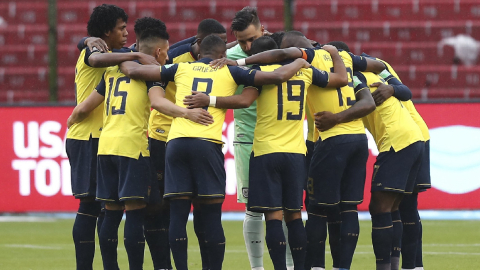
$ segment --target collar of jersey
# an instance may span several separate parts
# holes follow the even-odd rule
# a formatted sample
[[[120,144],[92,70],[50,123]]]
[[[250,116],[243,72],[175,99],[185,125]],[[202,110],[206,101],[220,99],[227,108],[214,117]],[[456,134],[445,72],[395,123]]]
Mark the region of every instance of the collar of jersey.
[[[214,60],[210,58],[203,58],[201,59],[200,59],[194,62],[194,63],[196,62],[200,62],[206,64],[208,64],[212,61]]]

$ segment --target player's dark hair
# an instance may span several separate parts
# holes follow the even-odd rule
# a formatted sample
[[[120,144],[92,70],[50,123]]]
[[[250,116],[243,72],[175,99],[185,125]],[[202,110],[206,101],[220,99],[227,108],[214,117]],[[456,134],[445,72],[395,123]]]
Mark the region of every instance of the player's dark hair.
[[[259,18],[257,14],[257,9],[253,7],[248,6],[243,8],[243,9],[236,13],[231,24],[231,30],[234,31],[243,31],[247,28],[253,23],[256,27],[260,27],[260,22]]]
[[[87,31],[89,36],[96,37],[103,37],[107,32],[111,31],[115,28],[118,19],[122,19],[126,23],[128,19],[128,16],[125,11],[121,8],[114,5],[103,4],[94,8],[87,25]]]
[[[252,42],[251,49],[250,51],[252,55],[262,52],[275,49],[278,49],[279,47],[275,41],[275,40],[268,36],[262,36]]]
[[[150,28],[144,29],[141,35],[140,34],[139,42],[144,41],[151,38],[158,38],[162,39],[167,40],[169,39],[169,35],[166,29],[165,25],[162,21],[158,20],[163,26],[164,27]]]
[[[340,50],[343,50],[347,52],[350,52],[350,50],[347,44],[341,41],[332,41],[328,43],[327,44],[327,45],[331,45],[335,47]]]
[[[269,36],[276,42],[276,43],[279,48],[281,47],[281,45],[285,32],[283,31],[280,31],[276,32]]]
[[[222,53],[226,51],[226,45],[224,41],[219,37],[216,35],[208,35],[208,36],[204,38],[200,45],[200,54],[205,55],[217,55]]]
[[[311,45],[304,35],[304,34],[298,31],[287,31],[289,32],[285,32],[285,33],[282,40],[282,48],[293,47],[307,47],[307,43]]]
[[[226,29],[225,28],[221,23],[214,19],[209,18],[201,21],[198,26],[197,31],[197,35],[208,36],[206,35],[215,34],[221,34],[226,33]]]
[[[166,24],[161,21],[157,19],[150,17],[142,17],[144,18],[140,18],[135,21],[134,30],[135,33],[137,38],[139,39],[142,34],[142,32],[148,29],[159,29],[166,32]]]

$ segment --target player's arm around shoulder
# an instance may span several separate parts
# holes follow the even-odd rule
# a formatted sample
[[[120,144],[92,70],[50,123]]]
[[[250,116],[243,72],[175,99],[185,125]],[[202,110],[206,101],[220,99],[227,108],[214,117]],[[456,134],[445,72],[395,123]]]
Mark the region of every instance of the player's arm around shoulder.
[[[312,65],[302,58],[298,58],[291,63],[282,66],[271,72],[257,71],[255,75],[254,81],[254,85],[258,85],[279,84],[285,82],[291,78],[302,68],[308,68]]]
[[[335,47],[331,45],[325,45],[321,48],[323,49],[330,53],[332,59],[333,65],[333,70],[334,71],[329,74],[329,81],[326,87],[333,88],[339,88],[344,86],[348,84],[348,77],[346,68],[344,63],[336,47]]]
[[[143,64],[148,65],[159,65],[159,64],[154,57],[143,53],[137,52],[129,52],[125,51],[114,52],[110,53],[101,53],[98,51],[94,51],[91,53],[86,55],[85,63],[92,67],[106,67],[118,65],[125,61],[138,61]],[[91,52],[88,48],[86,52]]]
[[[206,110],[200,109],[189,109],[178,106],[173,103],[165,98],[165,92],[163,88],[158,84],[152,83],[147,82],[148,91],[148,95],[151,103],[151,107],[160,112],[167,115],[174,117],[180,117],[185,118],[197,123],[204,125],[208,125],[213,123],[213,117]]]
[[[103,77],[99,84],[93,92],[82,102],[76,106],[69,117],[67,121],[67,127],[69,128],[73,125],[82,121],[98,106],[103,103],[105,96],[106,87],[104,77]]]
[[[370,85],[370,86],[378,88],[372,93],[372,95],[376,105],[379,106],[389,98],[392,96],[402,101],[407,101],[412,98],[412,94],[411,90],[407,86],[402,83],[386,69],[379,74],[380,78],[381,76],[388,84],[377,82]]]

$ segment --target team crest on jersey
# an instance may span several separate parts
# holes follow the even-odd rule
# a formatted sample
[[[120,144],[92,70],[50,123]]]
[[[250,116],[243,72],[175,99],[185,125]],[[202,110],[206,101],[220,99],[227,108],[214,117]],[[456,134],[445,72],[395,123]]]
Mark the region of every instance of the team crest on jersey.
[[[248,198],[248,188],[242,188],[242,195],[244,198]]]

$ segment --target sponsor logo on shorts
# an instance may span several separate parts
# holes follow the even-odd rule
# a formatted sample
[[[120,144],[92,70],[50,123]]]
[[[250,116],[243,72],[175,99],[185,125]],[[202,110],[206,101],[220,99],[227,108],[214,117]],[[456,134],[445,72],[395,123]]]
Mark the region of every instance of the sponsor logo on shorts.
[[[158,133],[162,133],[161,134],[165,133],[165,130],[158,129],[154,130]]]
[[[248,188],[242,188],[242,195],[244,198],[248,198]]]

